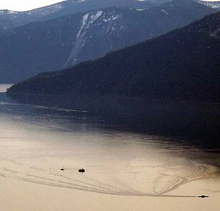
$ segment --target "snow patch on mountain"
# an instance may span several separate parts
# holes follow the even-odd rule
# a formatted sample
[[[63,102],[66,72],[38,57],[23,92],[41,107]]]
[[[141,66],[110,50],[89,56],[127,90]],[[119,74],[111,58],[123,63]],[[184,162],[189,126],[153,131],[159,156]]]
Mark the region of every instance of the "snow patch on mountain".
[[[200,1],[196,1],[206,6],[216,9],[220,9],[220,1],[204,1],[198,0]]]
[[[141,12],[147,10],[145,9],[136,9],[136,11],[140,11]]]
[[[75,39],[72,43],[73,43],[72,49],[67,60],[66,61],[63,66],[64,68],[70,65],[74,65],[79,62],[77,59],[78,56],[82,50],[93,38],[95,39],[99,36],[98,34],[106,35],[106,36],[110,35],[117,36],[122,32],[127,29],[127,26],[119,22],[118,19],[122,18],[122,14],[117,12],[117,11],[104,12],[100,10],[95,12],[90,12],[83,15],[79,26],[78,32]],[[95,34],[95,38],[94,37],[94,29],[96,29],[100,32]],[[106,42],[106,46],[107,46],[111,47],[108,42]]]
[[[170,14],[168,12],[162,9],[161,8],[161,12],[167,15]]]
[[[102,20],[105,22],[109,22],[114,21],[120,18],[122,16],[120,14],[116,14],[116,16],[114,13],[109,15]]]
[[[63,7],[62,3],[56,3],[58,4],[54,4],[49,6],[36,9],[25,12],[27,14],[31,16],[31,15],[35,15],[41,17],[39,16],[44,16],[52,14],[62,9],[63,9]]]
[[[87,28],[92,24],[102,15],[103,11],[98,11],[98,12],[94,14],[92,13],[88,13],[83,16],[81,23],[81,27],[77,35],[77,38],[79,38],[80,34],[81,36],[82,30],[88,29]]]
[[[77,40],[81,34],[82,30],[84,29],[89,16],[89,12],[88,14],[84,15],[82,19],[82,20],[81,24],[82,22],[81,27],[77,35]]]
[[[77,34],[75,42],[73,42],[73,47],[69,56],[67,60],[63,66],[64,67],[71,62],[73,66],[74,65],[77,63],[77,55],[81,50],[84,46],[87,40],[86,33],[87,33],[87,29],[93,24],[102,16],[103,12],[104,11],[96,11],[98,12],[93,13],[95,12],[88,13],[83,16],[81,21],[81,25],[79,30]]]

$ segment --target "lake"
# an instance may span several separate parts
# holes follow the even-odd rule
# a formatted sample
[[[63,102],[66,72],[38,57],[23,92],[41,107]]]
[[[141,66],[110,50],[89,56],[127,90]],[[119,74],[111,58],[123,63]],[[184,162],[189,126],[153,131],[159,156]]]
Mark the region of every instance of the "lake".
[[[8,98],[4,92],[8,85],[0,85],[0,92],[0,185],[2,192],[0,199],[1,206],[4,211],[15,210],[21,211],[30,210],[46,210],[50,211],[67,210],[117,210],[124,211],[137,209],[142,210],[156,210],[161,211],[180,210],[218,210],[220,205],[219,199],[220,191],[220,159],[219,155],[220,149],[216,138],[219,114],[218,105],[197,104],[196,107],[185,103],[180,107],[156,101],[146,105],[136,112],[130,104],[140,105],[129,100],[126,105],[117,104],[117,111],[112,107],[105,110],[98,107],[91,109],[86,106],[76,105],[71,108],[62,108],[58,106],[52,106],[21,103]],[[201,131],[213,122],[214,126],[210,125],[202,139],[200,135],[195,137],[196,133]],[[175,123],[177,112],[182,118],[180,126]],[[175,125],[182,128],[174,132],[170,132]],[[202,195],[210,196],[204,199],[197,197]],[[77,172],[81,168],[85,169],[84,173]],[[216,132],[215,136],[211,137],[212,131]],[[174,124],[168,121],[167,114]],[[155,123],[160,128],[155,130]],[[189,115],[190,120],[184,117]],[[194,114],[196,119],[191,119]],[[176,115],[170,117],[171,113]]]

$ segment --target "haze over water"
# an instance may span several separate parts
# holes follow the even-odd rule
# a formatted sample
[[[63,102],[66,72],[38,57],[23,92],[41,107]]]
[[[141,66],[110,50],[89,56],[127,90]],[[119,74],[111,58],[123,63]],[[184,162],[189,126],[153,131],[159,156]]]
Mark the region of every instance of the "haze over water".
[[[219,173],[220,161],[218,148],[208,148],[195,144],[189,144],[188,140],[161,135],[157,135],[134,131],[131,128],[127,129],[116,121],[108,121],[108,117],[94,114],[84,109],[64,109],[18,103],[8,98],[4,93],[0,93],[0,186],[6,193],[1,195],[0,202],[5,211],[12,210],[17,207],[16,202],[11,201],[16,191],[25,196],[32,188],[35,190],[45,188],[49,191],[48,200],[52,200],[53,194],[64,193],[59,195],[60,199],[56,204],[66,201],[65,194],[68,193],[75,203],[67,202],[61,206],[50,206],[41,198],[37,204],[32,199],[28,202],[34,210],[43,209],[42,206],[46,206],[47,210],[89,210],[85,205],[81,205],[78,197],[82,197],[85,202],[92,198],[94,204],[90,204],[90,210],[132,210],[137,206],[139,210],[170,210],[172,206],[182,210],[217,210],[219,203],[220,180]],[[27,209],[27,203],[20,203],[18,211]],[[209,195],[208,199],[199,199],[199,195]],[[81,174],[77,171],[82,167],[87,171]],[[120,200],[124,202],[120,209],[118,208]],[[1,86],[0,90],[5,90],[5,86]],[[22,192],[22,187],[29,187]],[[19,188],[13,190],[13,185]],[[95,203],[101,206],[95,207]]]

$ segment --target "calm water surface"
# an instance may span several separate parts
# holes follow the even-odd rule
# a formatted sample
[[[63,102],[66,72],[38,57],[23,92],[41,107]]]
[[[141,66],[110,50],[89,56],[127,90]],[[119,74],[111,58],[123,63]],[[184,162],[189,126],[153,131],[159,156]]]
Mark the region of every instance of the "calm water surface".
[[[134,132],[131,130],[120,129],[116,121],[114,124],[109,122],[100,116],[92,115],[86,110],[81,110],[52,108],[44,106],[21,104],[9,99],[4,93],[0,93],[0,176],[7,179],[21,180],[26,182],[75,190],[81,190],[89,192],[127,196],[180,197],[196,197],[200,195],[219,196],[220,188],[220,180],[219,173],[220,161],[218,148],[205,148],[195,144],[190,144],[186,139],[178,139],[166,136]],[[78,173],[78,168],[83,168],[87,171],[83,174]],[[5,90],[5,86],[0,86],[0,92]],[[187,185],[188,189],[183,188]],[[213,203],[220,203],[216,201]]]

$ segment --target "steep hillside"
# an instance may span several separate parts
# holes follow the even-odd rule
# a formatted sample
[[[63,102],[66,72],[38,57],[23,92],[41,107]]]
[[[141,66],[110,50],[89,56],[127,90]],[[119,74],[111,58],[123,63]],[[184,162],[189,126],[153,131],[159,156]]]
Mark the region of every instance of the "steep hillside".
[[[107,53],[160,35],[174,29],[188,24],[195,20],[217,11],[189,0],[180,1],[176,0],[157,7],[143,11],[127,9],[122,9],[112,8],[103,10],[99,10],[78,14],[63,17],[44,22],[39,22],[26,25],[25,26],[10,30],[0,36],[0,83],[15,83],[33,76],[41,72],[58,70],[66,68],[87,60],[95,59],[103,56]]]
[[[141,97],[153,99],[168,99],[198,101],[211,101],[220,102],[220,50],[220,13],[216,13],[193,23],[186,27],[174,31],[162,36],[128,48],[112,53],[101,59],[80,64],[72,68],[61,71],[50,73],[45,73],[18,84],[8,90],[8,95],[17,94],[66,94],[70,95],[75,94],[85,94],[89,95],[100,94],[105,94],[134,97]]]

